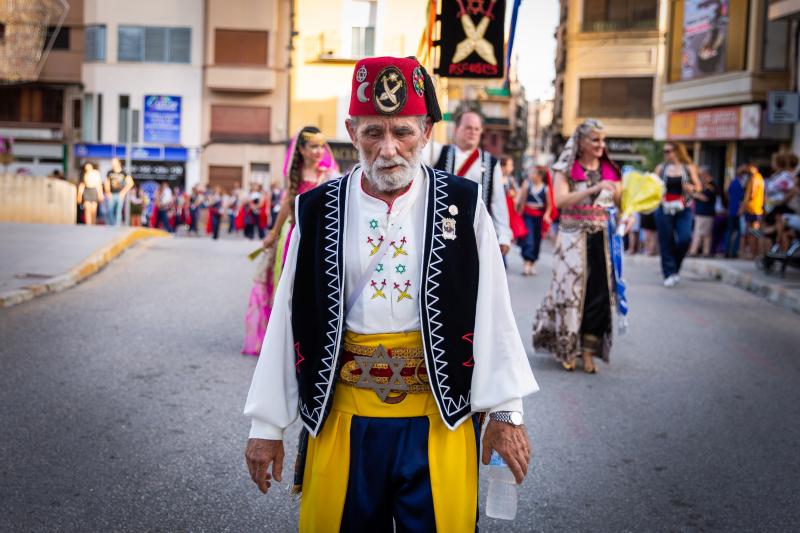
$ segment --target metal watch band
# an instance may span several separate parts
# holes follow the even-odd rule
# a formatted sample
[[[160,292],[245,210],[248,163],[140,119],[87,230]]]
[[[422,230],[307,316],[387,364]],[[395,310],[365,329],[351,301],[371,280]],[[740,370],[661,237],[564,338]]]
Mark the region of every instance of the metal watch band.
[[[489,419],[510,424],[516,427],[522,424],[515,424],[512,420],[512,413],[517,413],[510,411],[497,411],[489,413]]]

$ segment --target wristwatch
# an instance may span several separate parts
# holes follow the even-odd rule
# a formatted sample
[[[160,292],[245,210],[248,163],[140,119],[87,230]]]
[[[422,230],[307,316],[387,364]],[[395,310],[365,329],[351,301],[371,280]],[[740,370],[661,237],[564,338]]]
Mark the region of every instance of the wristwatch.
[[[523,423],[523,417],[521,412],[515,411],[498,411],[489,413],[489,419],[492,420],[507,423],[515,427],[520,427]]]

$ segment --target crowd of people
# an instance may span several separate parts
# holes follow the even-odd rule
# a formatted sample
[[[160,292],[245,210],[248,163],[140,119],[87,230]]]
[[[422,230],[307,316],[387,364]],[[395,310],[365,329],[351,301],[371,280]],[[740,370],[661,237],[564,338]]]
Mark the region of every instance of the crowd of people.
[[[210,235],[214,239],[218,239],[222,228],[226,227],[229,234],[240,234],[249,239],[263,239],[273,227],[280,208],[283,190],[279,182],[275,182],[271,188],[265,188],[259,183],[252,183],[248,189],[237,187],[228,190],[218,186],[206,187],[198,184],[187,190],[171,185],[169,181],[156,182],[152,181],[135,182],[132,177],[124,172],[120,161],[114,158],[111,169],[103,178],[92,162],[85,163],[77,192],[78,222],[88,225],[102,224],[112,226],[127,224],[135,227],[144,226],[162,229],[171,233],[190,236]]]

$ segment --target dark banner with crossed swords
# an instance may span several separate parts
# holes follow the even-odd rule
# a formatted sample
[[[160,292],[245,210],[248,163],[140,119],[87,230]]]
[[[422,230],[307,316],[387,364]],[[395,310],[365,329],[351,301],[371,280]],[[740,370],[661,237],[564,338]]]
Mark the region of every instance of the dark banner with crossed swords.
[[[504,78],[504,38],[505,0],[442,0],[440,48],[440,58],[439,65],[435,72],[442,77],[467,78]]]

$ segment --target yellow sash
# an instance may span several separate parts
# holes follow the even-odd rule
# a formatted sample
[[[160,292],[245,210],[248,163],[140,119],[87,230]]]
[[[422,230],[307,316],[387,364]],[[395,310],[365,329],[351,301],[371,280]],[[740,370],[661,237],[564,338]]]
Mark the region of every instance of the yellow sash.
[[[476,437],[471,419],[451,432],[442,421],[432,393],[409,394],[398,404],[388,404],[381,401],[372,390],[337,384],[331,411],[319,436],[309,438],[301,501],[299,530],[310,533],[339,532],[349,474],[350,442],[350,428],[353,415],[379,418],[428,416],[429,422],[428,451],[430,477],[437,531],[441,533],[474,532],[476,523],[478,483]],[[387,348],[415,348],[423,345],[420,332],[373,335],[363,335],[346,332],[344,342],[376,347],[380,344]]]

